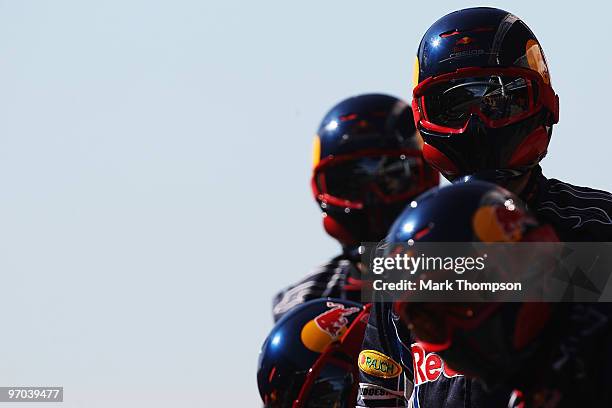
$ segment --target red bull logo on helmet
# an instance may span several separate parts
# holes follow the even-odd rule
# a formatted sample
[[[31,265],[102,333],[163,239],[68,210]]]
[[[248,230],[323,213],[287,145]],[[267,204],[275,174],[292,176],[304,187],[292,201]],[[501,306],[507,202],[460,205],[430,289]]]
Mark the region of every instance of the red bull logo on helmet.
[[[463,37],[462,37],[456,41],[455,45],[466,45],[471,43],[474,41],[471,37],[465,36]]]
[[[521,210],[508,200],[506,206],[484,206],[479,208],[474,215],[473,220],[473,227],[477,237],[483,242],[516,242],[521,240],[525,225],[529,220]]]
[[[342,303],[327,302],[328,310],[320,314],[310,321],[302,328],[301,337],[302,342],[309,350],[320,353],[331,343],[339,339],[346,331],[350,322],[347,317],[353,315],[361,310],[359,307],[345,307]]]
[[[414,381],[414,385],[420,385],[429,382],[437,381],[442,375],[447,378],[463,376],[446,365],[442,358],[438,355],[434,353],[427,353],[421,345],[417,343],[411,344],[411,350],[413,359]]]
[[[327,306],[333,308],[318,316],[313,320],[319,328],[333,337],[338,337],[343,329],[346,329],[348,322],[347,316],[349,316],[360,311],[360,309],[356,307],[345,308],[344,305],[331,302],[327,302]]]

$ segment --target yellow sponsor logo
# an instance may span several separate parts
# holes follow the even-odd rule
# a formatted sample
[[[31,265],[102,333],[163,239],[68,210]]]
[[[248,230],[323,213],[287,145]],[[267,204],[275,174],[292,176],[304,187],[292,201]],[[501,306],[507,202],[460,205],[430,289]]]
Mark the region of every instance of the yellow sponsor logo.
[[[358,365],[361,371],[369,375],[387,379],[390,378],[394,378],[400,375],[402,371],[401,366],[391,358],[375,350],[364,350],[359,354],[358,361]]]

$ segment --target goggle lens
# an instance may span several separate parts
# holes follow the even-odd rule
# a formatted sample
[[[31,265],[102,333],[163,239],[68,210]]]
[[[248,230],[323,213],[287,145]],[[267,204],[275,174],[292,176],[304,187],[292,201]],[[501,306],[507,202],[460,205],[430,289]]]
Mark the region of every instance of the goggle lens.
[[[424,166],[421,158],[403,154],[393,155],[371,156],[341,161],[327,167],[316,175],[315,179],[319,191],[342,200],[367,204],[380,198],[392,198],[409,192],[419,187],[424,177]]]
[[[492,75],[484,77],[459,78],[433,84],[425,90],[420,101],[426,119],[435,125],[452,128],[463,128],[473,114],[478,114],[487,120],[492,121],[508,120],[526,114],[532,110],[537,99],[537,85],[531,80],[523,77],[503,76]]]

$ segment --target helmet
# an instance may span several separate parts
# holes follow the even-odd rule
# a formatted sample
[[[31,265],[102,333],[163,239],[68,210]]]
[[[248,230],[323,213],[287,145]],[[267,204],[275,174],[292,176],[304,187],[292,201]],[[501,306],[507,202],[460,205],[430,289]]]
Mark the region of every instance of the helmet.
[[[495,8],[477,7],[453,12],[436,21],[423,36],[418,49],[413,80],[413,109],[416,126],[424,140],[423,154],[426,160],[451,181],[461,175],[478,174],[491,180],[507,179],[525,174],[546,155],[553,124],[558,123],[559,107],[558,97],[552,87],[547,63],[542,49],[536,37],[523,21],[508,12]]]
[[[495,303],[491,302],[469,303],[465,302],[425,303],[411,302],[395,302],[394,309],[426,351],[439,353],[451,368],[464,374],[481,378],[491,383],[503,373],[510,372],[507,367],[518,367],[534,350],[534,340],[541,334],[551,315],[551,308],[549,303]],[[417,198],[398,218],[390,230],[387,241],[396,243],[413,241],[432,242],[558,242],[557,236],[551,226],[540,224],[525,208],[516,196],[495,184],[473,180],[432,190]]]
[[[345,246],[355,246],[364,241],[373,241],[383,238],[390,225],[409,200],[431,187],[439,184],[439,174],[424,164],[421,153],[422,140],[416,134],[411,110],[408,104],[394,97],[380,94],[367,94],[346,99],[331,109],[324,118],[315,137],[313,157],[314,161],[311,185],[314,196],[323,211],[323,221],[326,231]]]
[[[356,364],[369,314],[369,307],[350,301],[334,299],[316,299],[308,302],[294,309],[278,321],[264,343],[260,353],[257,376],[260,395],[266,408],[322,408],[333,407],[337,408],[353,406],[356,399],[358,376]]]
[[[549,225],[539,228],[539,224],[514,194],[499,186],[489,182],[469,178],[467,182],[462,182],[430,190],[414,200],[397,219],[391,228],[386,239],[391,242],[406,242],[410,240],[426,242],[511,242],[528,240],[533,241],[540,239],[544,230],[554,234],[554,230]]]

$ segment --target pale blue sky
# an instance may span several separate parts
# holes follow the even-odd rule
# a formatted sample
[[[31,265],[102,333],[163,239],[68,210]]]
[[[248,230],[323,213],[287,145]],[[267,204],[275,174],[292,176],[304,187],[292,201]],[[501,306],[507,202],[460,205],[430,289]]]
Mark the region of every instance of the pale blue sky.
[[[409,97],[412,65],[420,36],[435,19],[459,7],[484,4],[474,2],[350,1],[136,1],[0,0],[0,270],[4,279],[0,299],[4,327],[0,343],[0,385],[64,385],[65,407],[163,407],[258,406],[255,373],[258,349],[271,326],[270,301],[273,293],[336,253],[336,244],[325,236],[308,187],[311,137],[326,110],[345,96],[367,92],[387,92],[405,98]],[[536,32],[549,59],[553,83],[561,99],[561,121],[554,134],[544,173],[577,184],[612,189],[608,168],[611,143],[608,129],[610,84],[609,7],[586,3],[511,1],[489,2],[520,15]]]

